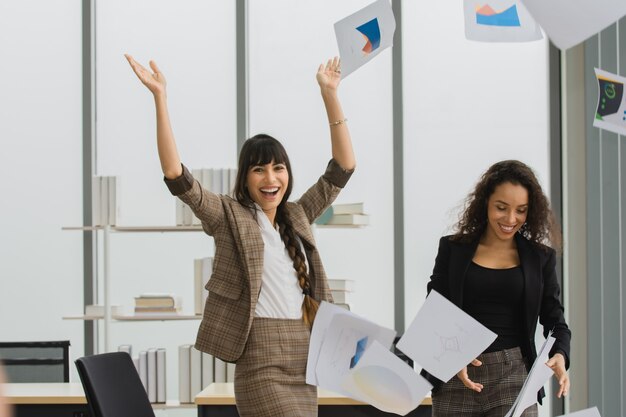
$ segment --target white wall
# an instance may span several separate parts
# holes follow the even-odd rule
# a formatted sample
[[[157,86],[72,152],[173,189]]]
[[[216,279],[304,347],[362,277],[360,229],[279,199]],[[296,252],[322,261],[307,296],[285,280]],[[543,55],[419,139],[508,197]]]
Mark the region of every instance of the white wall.
[[[82,306],[82,233],[62,231],[61,226],[80,225],[82,220],[81,101],[81,11],[78,2],[31,0],[27,1],[4,1],[0,3],[0,43],[2,47],[2,64],[0,68],[0,159],[3,201],[0,222],[2,233],[0,248],[0,341],[70,340],[72,360],[83,354],[83,322],[62,321],[61,316],[80,313]]]
[[[121,216],[117,224],[130,225],[174,226],[175,222],[175,201],[164,184],[157,153],[153,97],[136,77],[122,54],[129,53],[145,66],[153,58],[167,79],[170,114],[181,160],[189,168],[235,167],[236,161],[235,2],[192,0],[172,1],[160,0],[122,1],[105,0],[96,3],[96,31],[97,175],[118,175],[123,186],[120,200]],[[201,232],[189,233],[116,233],[111,235],[110,248],[111,304],[133,307],[135,296],[148,292],[173,293],[183,298],[183,312],[193,314],[193,259],[213,255],[213,240]],[[178,345],[194,342],[199,321],[115,322],[111,323],[110,344],[114,349],[121,344],[132,344],[134,354],[151,347],[167,348],[167,399],[178,399]],[[105,348],[101,338],[100,349]]]
[[[450,233],[466,195],[472,190],[479,177],[491,164],[504,159],[519,159],[534,169],[545,191],[549,196],[549,133],[547,67],[547,44],[545,40],[527,43],[498,44],[473,42],[465,39],[462,2],[429,2],[429,14],[423,14],[419,2],[403,2],[404,117],[405,217],[405,281],[406,325],[410,323],[426,296],[426,285],[431,274],[440,236]]]
[[[265,132],[273,135],[283,142],[290,156],[295,178],[293,197],[299,196],[322,174],[331,155],[328,123],[315,76],[319,64],[338,53],[333,26],[335,22],[370,3],[366,1],[280,1],[250,1],[249,19],[250,93],[250,134]],[[382,325],[393,327],[393,213],[391,71],[391,51],[387,50],[366,66],[341,81],[339,92],[352,136],[357,162],[356,172],[338,198],[336,202],[364,202],[366,211],[371,217],[371,225],[360,229],[339,229],[317,228],[316,239],[329,278],[354,279],[356,290],[353,294],[352,310]]]

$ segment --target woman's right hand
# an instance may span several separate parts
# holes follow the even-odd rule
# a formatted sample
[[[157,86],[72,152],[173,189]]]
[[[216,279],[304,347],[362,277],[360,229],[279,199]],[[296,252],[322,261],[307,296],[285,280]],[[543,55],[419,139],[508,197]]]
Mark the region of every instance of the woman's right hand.
[[[165,95],[166,91],[166,81],[164,76],[160,71],[154,61],[150,61],[149,64],[153,72],[152,73],[140,64],[134,60],[134,58],[128,54],[124,54],[134,72],[142,83],[151,91],[154,96]]]
[[[457,373],[457,376],[466,387],[472,390],[477,392],[481,392],[483,388],[482,384],[474,382],[469,379],[468,375],[467,366]],[[475,358],[471,363],[471,365],[476,366],[481,366],[482,362]]]

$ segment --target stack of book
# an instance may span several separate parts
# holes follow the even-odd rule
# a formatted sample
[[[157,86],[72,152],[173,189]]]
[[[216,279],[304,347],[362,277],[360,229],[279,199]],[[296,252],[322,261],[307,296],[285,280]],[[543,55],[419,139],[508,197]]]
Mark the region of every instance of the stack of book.
[[[94,226],[117,225],[119,218],[119,205],[120,185],[119,177],[113,176],[94,176],[92,179],[92,223]]]
[[[204,188],[216,194],[232,195],[235,185],[237,172],[236,168],[204,168],[200,169],[191,169],[192,175],[200,184]],[[183,203],[180,199],[176,199],[176,225],[182,226],[197,225],[201,224],[200,220],[196,218],[189,207]]]
[[[360,226],[369,225],[369,215],[364,213],[364,203],[352,203],[350,204],[335,204],[330,207],[314,222],[319,225],[339,225]]]
[[[352,301],[351,299],[351,295],[354,290],[354,281],[346,279],[329,279],[328,281],[331,292],[335,305],[337,305],[350,310]]]
[[[139,296],[140,297],[135,297],[135,306],[134,310],[135,314],[178,314],[181,308],[181,299],[171,294],[146,293]]]
[[[148,398],[151,403],[166,403],[166,349],[162,348],[150,348],[146,350],[139,352],[138,357],[133,360],[141,381],[146,391]],[[120,345],[117,351],[125,351],[132,357],[132,345]]]
[[[211,383],[230,382],[234,382],[235,364],[225,362],[206,353],[198,351],[192,344],[179,345],[179,403],[193,403],[196,395]]]

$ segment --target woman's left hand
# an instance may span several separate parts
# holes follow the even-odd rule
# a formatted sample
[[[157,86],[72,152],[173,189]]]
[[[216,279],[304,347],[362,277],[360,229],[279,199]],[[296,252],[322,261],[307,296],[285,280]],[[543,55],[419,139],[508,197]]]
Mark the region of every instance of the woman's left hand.
[[[335,57],[327,61],[326,65],[322,64],[319,67],[316,76],[317,81],[319,85],[322,90],[336,90],[340,82],[341,78],[340,60],[339,57]]]
[[[570,386],[570,381],[565,366],[565,360],[564,356],[560,353],[555,353],[545,364],[552,369],[558,381],[560,387],[556,397],[560,398],[568,394]]]

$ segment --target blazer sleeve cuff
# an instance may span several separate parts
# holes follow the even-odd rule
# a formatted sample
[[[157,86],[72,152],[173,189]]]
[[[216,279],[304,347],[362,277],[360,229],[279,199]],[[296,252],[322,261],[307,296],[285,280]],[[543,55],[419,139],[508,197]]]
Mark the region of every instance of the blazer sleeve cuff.
[[[183,172],[179,177],[171,180],[164,177],[164,181],[172,195],[176,196],[181,195],[188,191],[192,188],[194,182],[194,178],[187,168],[181,163],[181,165]]]
[[[347,170],[340,166],[335,159],[331,159],[329,162],[323,177],[331,183],[336,186],[340,188],[344,188],[351,176],[355,169]]]

